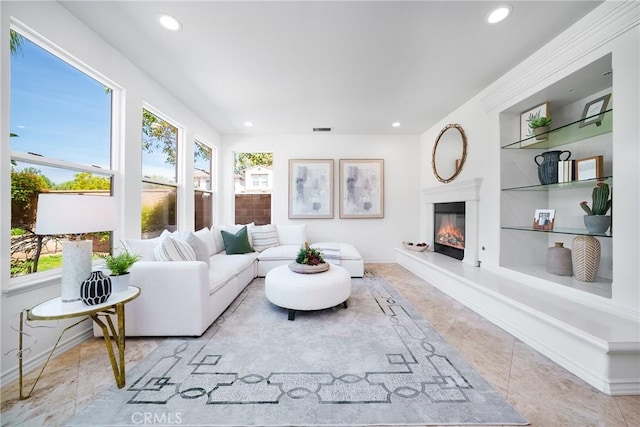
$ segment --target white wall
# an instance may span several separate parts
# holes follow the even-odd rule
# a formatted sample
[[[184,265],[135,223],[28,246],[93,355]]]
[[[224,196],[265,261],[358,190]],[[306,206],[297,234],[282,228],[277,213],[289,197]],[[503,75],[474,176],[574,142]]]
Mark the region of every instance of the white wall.
[[[272,224],[307,223],[310,241],[346,241],[358,248],[366,262],[393,262],[395,258],[394,248],[401,247],[401,240],[418,240],[419,200],[415,195],[419,193],[420,167],[429,162],[428,157],[420,156],[418,136],[346,135],[223,135],[221,191],[225,200],[231,200],[233,192],[233,152],[274,152],[273,176],[274,188],[272,198]],[[288,159],[334,159],[334,219],[288,219]],[[384,219],[339,219],[339,159],[384,159]],[[221,223],[232,223],[234,219],[233,204],[226,204]]]
[[[640,191],[639,156],[640,129],[638,124],[640,95],[639,83],[640,69],[640,36],[638,26],[638,3],[607,2],[487,88],[421,135],[421,158],[429,156],[438,132],[448,123],[458,123],[465,129],[469,141],[467,163],[458,179],[463,180],[478,178],[483,179],[479,209],[479,243],[482,266],[499,271],[500,243],[500,134],[499,113],[511,107],[597,59],[611,53],[613,72],[613,97],[615,101],[613,137],[613,159],[614,182],[615,236],[613,240],[613,297],[603,303],[619,309],[627,315],[637,316],[640,311],[640,289],[638,285],[640,274],[640,229],[638,219]],[[443,185],[434,178],[430,168],[426,165],[422,168],[421,184],[424,189]],[[421,217],[421,232],[427,229],[424,213]],[[526,248],[522,248],[523,256],[527,256]]]
[[[3,354],[17,347],[18,335],[9,325],[16,324],[19,311],[60,294],[59,277],[18,287],[9,278],[10,183],[9,156],[9,73],[9,28],[12,19],[59,47],[122,90],[119,103],[120,111],[114,118],[125,123],[121,133],[114,135],[114,144],[125,148],[114,152],[114,167],[118,172],[115,178],[114,195],[120,199],[120,225],[115,241],[128,237],[140,237],[141,183],[141,129],[143,105],[147,105],[164,114],[183,130],[183,153],[192,157],[194,137],[219,149],[220,135],[190,110],[55,2],[1,2],[0,64],[1,124],[0,172],[1,176],[0,193],[0,252],[2,261],[1,331],[2,349],[1,370],[3,382],[16,377],[17,358],[15,352]],[[30,339],[25,340],[33,349],[26,356],[29,368],[34,360],[42,362],[43,352],[52,347],[62,327],[72,322],[47,322],[49,326],[54,325],[54,329],[35,329],[28,332],[38,339],[34,345]],[[183,208],[179,213],[179,227],[187,230],[194,226],[193,212],[192,181],[185,178],[192,176],[193,162],[187,162],[188,166],[180,174],[183,184],[179,191],[179,197],[184,200]],[[62,344],[69,346],[86,336],[91,325],[87,323],[66,334]]]

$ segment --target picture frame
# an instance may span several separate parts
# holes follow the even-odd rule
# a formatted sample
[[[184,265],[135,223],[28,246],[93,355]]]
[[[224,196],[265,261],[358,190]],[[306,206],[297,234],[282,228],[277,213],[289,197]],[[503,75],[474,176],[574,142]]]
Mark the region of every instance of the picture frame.
[[[611,93],[592,100],[585,105],[579,125],[579,127],[584,127],[595,123],[597,127],[600,126],[602,121],[611,96]]]
[[[334,217],[333,201],[334,159],[289,159],[289,180],[288,219],[329,219]]]
[[[535,136],[529,125],[529,121],[535,118],[542,117],[549,117],[550,111],[550,105],[548,101],[525,111],[520,114],[520,135],[521,147],[537,143],[538,141],[533,137]]]
[[[549,231],[553,230],[554,223],[555,219],[555,209],[536,209],[535,211],[533,223],[533,229],[536,230]]]
[[[589,157],[575,160],[575,168],[576,180],[584,180],[597,179],[602,178],[603,174],[603,155],[597,155]]]
[[[339,163],[340,171],[340,218],[384,218],[384,159],[340,159]]]

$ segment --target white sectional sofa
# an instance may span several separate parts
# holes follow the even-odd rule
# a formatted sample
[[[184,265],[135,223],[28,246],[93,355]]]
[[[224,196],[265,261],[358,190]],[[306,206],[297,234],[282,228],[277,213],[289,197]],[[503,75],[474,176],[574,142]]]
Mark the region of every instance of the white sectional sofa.
[[[222,235],[222,230],[235,235],[243,226],[215,226],[210,230],[206,228],[193,233],[165,231],[161,236],[153,239],[125,239],[125,246],[130,252],[140,255],[141,259],[131,269],[130,285],[141,288],[141,296],[126,305],[125,327],[127,336],[200,336],[255,277],[264,276],[273,268],[294,261],[301,246],[307,241],[306,224],[275,226],[247,226],[249,242],[252,246],[250,252],[245,253],[229,254]],[[357,250],[350,244],[338,242],[325,242],[311,245],[321,248],[328,262],[339,264],[348,270],[352,277],[361,277],[365,271],[363,261]],[[94,335],[101,335],[102,331],[94,326]]]

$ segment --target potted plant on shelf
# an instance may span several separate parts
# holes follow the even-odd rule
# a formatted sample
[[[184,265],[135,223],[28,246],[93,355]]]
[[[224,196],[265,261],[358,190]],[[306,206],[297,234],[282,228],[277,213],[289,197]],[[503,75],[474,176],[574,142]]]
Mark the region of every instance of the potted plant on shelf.
[[[551,123],[552,123],[552,119],[547,117],[541,116],[542,117],[533,118],[529,120],[529,127],[534,133],[536,140],[540,141],[548,139],[546,135],[549,132]]]
[[[289,268],[296,273],[319,273],[328,270],[330,266],[323,258],[320,250],[309,246],[308,242],[305,242],[303,246],[300,249],[297,255],[296,260],[289,265]]]
[[[120,292],[126,290],[129,284],[129,270],[132,265],[140,259],[139,255],[131,253],[126,249],[117,255],[108,255],[101,257],[104,259],[106,267],[111,271],[110,279],[111,279],[113,292]]]
[[[592,205],[590,209],[586,200],[580,203],[581,208],[585,211],[584,220],[585,225],[590,234],[600,234],[605,233],[611,224],[611,216],[607,216],[606,214],[612,205],[612,201],[609,197],[610,192],[608,184],[604,182],[598,182],[592,192]]]

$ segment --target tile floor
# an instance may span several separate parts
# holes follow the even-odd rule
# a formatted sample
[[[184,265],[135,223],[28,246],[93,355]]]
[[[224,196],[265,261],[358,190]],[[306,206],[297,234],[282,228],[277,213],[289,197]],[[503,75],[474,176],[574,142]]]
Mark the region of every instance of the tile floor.
[[[460,304],[397,264],[367,264],[366,268],[385,278],[394,285],[443,336],[499,391],[534,426],[554,427],[559,426],[618,426],[640,427],[640,396],[626,396],[612,397],[601,393],[520,341]],[[31,398],[25,401],[18,401],[18,383],[7,385],[1,389],[1,404],[0,421],[2,426],[61,426],[114,382],[102,339],[96,338],[87,341],[52,360]],[[158,346],[162,339],[148,338],[127,338],[126,365],[129,370]],[[36,373],[31,373],[25,381],[29,386]]]

